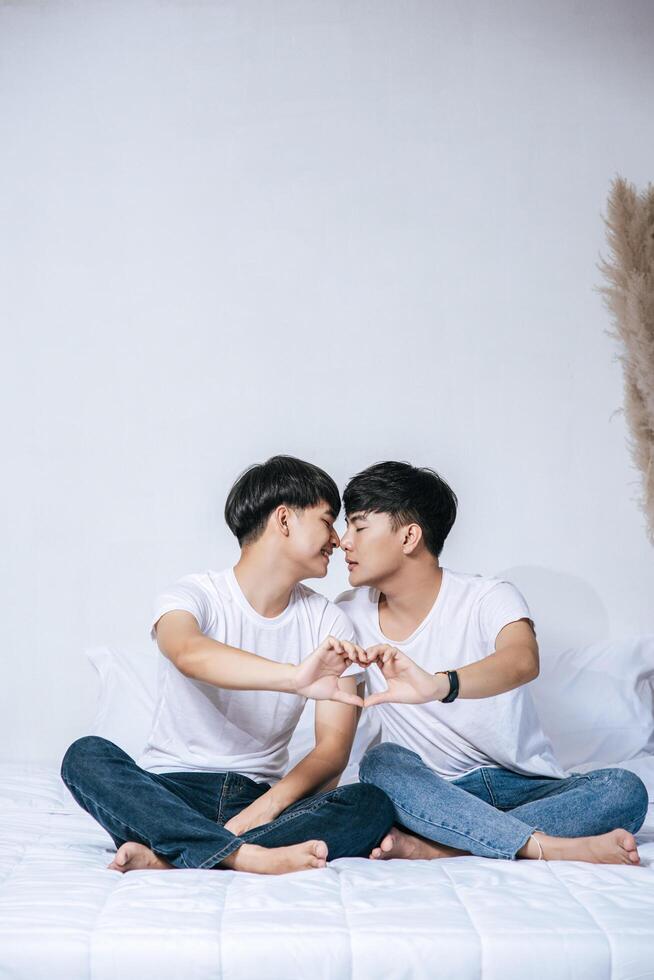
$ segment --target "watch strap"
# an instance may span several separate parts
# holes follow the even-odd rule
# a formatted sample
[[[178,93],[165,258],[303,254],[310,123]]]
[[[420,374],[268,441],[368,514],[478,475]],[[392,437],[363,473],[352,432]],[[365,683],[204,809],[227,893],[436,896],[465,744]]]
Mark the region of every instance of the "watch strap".
[[[446,673],[448,677],[450,685],[450,690],[445,698],[441,699],[441,703],[449,703],[455,700],[459,692],[459,681],[457,672],[454,670],[452,671],[448,670],[443,672]]]

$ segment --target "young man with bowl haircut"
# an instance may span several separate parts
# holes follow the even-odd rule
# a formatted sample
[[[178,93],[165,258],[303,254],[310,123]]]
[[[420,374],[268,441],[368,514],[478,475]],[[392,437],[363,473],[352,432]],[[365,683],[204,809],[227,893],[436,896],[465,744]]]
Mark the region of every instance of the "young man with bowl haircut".
[[[356,654],[360,664],[368,666],[366,708],[381,713],[382,743],[368,750],[360,765],[360,781],[383,789],[394,804],[396,825],[371,854],[371,858],[433,858],[471,854],[495,858],[571,859],[600,863],[639,864],[634,834],[643,824],[648,804],[647,788],[635,774],[617,767],[565,776],[541,727],[527,684],[539,674],[539,653],[529,609],[520,592],[509,582],[454,571],[440,565],[439,555],[457,514],[457,496],[433,470],[398,462],[374,464],[350,480],[343,495],[348,530],[341,540],[353,589],[336,599],[353,623],[364,652]]]
[[[156,599],[151,632],[161,651],[157,704],[149,739],[137,765],[120,747],[103,738],[87,735],[70,745],[62,764],[62,777],[75,798],[109,833],[119,850],[108,868],[121,872],[144,868],[223,868],[264,873],[280,873],[325,866],[327,858],[367,856],[393,826],[393,807],[383,792],[371,784],[336,785],[348,761],[362,699],[355,692],[363,652],[354,644],[354,631],[343,611],[301,582],[306,578],[325,577],[333,549],[340,543],[333,525],[342,504],[335,482],[320,468],[292,457],[277,456],[242,473],[228,495],[224,517],[242,547],[235,567],[185,576]],[[288,745],[308,697],[316,700],[314,749],[287,773]]]

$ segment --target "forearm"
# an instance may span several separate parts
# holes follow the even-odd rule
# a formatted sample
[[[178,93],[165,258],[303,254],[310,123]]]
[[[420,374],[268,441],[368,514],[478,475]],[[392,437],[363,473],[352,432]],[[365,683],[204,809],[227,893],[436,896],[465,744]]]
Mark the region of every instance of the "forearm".
[[[538,674],[538,666],[529,650],[521,646],[507,646],[474,663],[456,669],[459,680],[459,691],[458,698],[480,699],[497,695],[514,689],[534,679]],[[441,700],[449,692],[449,681],[446,674],[437,674],[438,688],[437,699]]]
[[[311,795],[334,787],[347,764],[347,758],[339,748],[326,744],[317,746],[268,791],[274,801],[274,809],[279,813],[297,801]]]
[[[295,678],[296,669],[294,665],[275,662],[246,651],[226,645],[205,636],[190,638],[177,662],[177,666],[185,676],[222,688],[233,690],[263,690],[296,693]]]

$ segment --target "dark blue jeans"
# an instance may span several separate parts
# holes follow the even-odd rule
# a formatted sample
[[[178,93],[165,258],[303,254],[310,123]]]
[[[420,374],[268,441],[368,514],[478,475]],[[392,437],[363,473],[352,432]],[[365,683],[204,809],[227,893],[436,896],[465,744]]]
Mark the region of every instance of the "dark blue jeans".
[[[222,773],[189,771],[157,774],[141,769],[128,754],[112,742],[98,736],[85,736],[75,741],[68,749],[62,762],[60,775],[77,802],[104,827],[119,848],[127,840],[140,842],[178,868],[213,868],[244,843],[274,848],[316,839],[324,841],[328,847],[328,859],[356,856],[367,857],[394,823],[394,809],[387,796],[374,786],[351,784],[299,800],[281,813],[277,819],[236,836],[222,826],[271,787],[235,772]]]
[[[362,782],[381,788],[394,803],[396,823],[425,838],[484,857],[513,859],[535,829],[556,837],[574,837],[598,835],[620,827],[635,834],[644,822],[648,806],[648,792],[642,780],[632,772],[618,768],[604,768],[585,774],[575,773],[565,778],[527,776],[498,767],[481,767],[452,780],[446,780],[432,771],[415,752],[391,742],[385,742],[368,750],[361,762],[359,773]]]

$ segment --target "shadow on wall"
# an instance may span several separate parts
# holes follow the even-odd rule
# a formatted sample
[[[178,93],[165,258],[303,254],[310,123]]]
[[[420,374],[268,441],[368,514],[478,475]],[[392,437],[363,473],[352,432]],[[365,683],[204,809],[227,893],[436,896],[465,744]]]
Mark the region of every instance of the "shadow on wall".
[[[589,584],[579,577],[536,566],[518,566],[496,573],[496,577],[510,581],[522,592],[531,611],[535,625],[540,651],[546,655],[548,651],[556,652],[569,648],[579,648],[595,642],[607,640],[609,635],[609,618],[605,607],[599,596]]]

